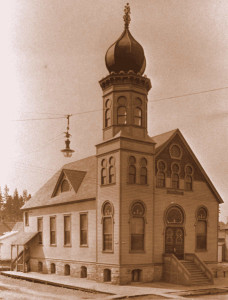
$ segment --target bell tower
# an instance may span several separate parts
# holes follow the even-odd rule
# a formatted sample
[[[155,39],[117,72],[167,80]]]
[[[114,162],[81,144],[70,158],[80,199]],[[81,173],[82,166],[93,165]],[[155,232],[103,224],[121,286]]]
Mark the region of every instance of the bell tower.
[[[146,65],[146,61],[143,48],[134,38],[129,31],[130,15],[130,6],[127,4],[124,11],[124,31],[117,41],[110,46],[105,55],[105,60],[107,68],[110,74],[99,82],[103,92],[103,139],[106,140],[112,138],[121,130],[122,134],[137,138],[145,138],[147,135],[147,96],[148,92],[151,88],[151,83],[149,79],[143,75]]]
[[[108,281],[121,284],[129,283],[136,275],[142,277],[144,281],[151,281],[153,277],[152,259],[153,255],[153,223],[152,225],[154,178],[154,142],[147,134],[147,95],[152,86],[150,80],[143,74],[146,66],[146,62],[143,48],[133,37],[129,31],[130,15],[130,8],[128,3],[124,11],[124,31],[117,41],[110,46],[105,55],[105,61],[109,74],[99,82],[103,92],[103,141],[96,146],[97,162],[97,254],[96,262],[98,281]],[[135,275],[140,270],[141,274]]]

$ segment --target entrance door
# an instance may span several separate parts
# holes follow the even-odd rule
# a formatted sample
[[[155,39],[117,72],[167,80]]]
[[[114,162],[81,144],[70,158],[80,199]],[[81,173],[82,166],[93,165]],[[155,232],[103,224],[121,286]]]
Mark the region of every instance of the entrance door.
[[[184,255],[184,232],[182,227],[168,227],[166,228],[165,239],[165,253],[170,253],[175,254],[178,259],[183,259]]]

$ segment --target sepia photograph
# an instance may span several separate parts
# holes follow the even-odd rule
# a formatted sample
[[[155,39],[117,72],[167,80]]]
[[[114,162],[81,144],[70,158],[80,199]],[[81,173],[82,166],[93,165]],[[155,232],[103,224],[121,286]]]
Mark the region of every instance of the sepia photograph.
[[[64,299],[211,299],[228,299],[228,66],[228,0],[222,0],[93,0],[1,0],[0,5],[1,56],[0,121],[1,154],[0,160],[0,299]]]

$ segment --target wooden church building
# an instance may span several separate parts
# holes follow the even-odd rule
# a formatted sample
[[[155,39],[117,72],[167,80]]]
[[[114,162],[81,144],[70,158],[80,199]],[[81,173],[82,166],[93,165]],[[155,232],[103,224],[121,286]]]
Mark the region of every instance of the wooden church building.
[[[96,155],[64,165],[23,207],[24,215],[24,229],[23,238],[15,240],[11,252],[17,251],[16,259],[12,260],[12,268],[17,268],[17,270],[50,273],[88,278],[100,282],[110,282],[114,284],[125,284],[136,281],[147,282],[161,280],[185,284],[200,284],[214,282],[209,266],[217,261],[217,250],[219,205],[223,201],[181,133],[178,129],[152,137],[147,134],[147,115],[148,93],[151,88],[150,79],[143,75],[146,65],[143,47],[134,39],[129,30],[130,16],[130,8],[126,4],[124,19],[125,28],[121,36],[106,52],[105,62],[110,75],[99,81],[103,94],[103,141],[96,146]]]

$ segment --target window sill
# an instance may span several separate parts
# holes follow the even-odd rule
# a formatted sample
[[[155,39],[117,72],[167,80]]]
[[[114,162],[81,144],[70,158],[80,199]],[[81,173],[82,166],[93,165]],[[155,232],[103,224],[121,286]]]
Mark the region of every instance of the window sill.
[[[149,184],[133,183],[131,183],[127,182],[128,185],[132,185],[143,186],[149,186]]]
[[[50,244],[50,247],[57,247],[57,244]]]
[[[116,182],[112,183],[102,184],[99,186],[102,187],[112,186],[116,184]]]
[[[69,248],[73,246],[70,244],[65,244],[67,245],[62,245],[67,248]]]
[[[102,253],[107,254],[113,254],[115,252],[112,250],[103,250]]]
[[[168,188],[167,190],[167,194],[171,194],[184,195],[184,190],[171,188]]]
[[[84,245],[80,245],[80,248],[88,248],[88,245],[86,244]]]
[[[195,249],[195,252],[207,252],[209,250],[205,249]]]
[[[130,250],[129,253],[132,254],[145,254],[146,253],[145,250]]]

